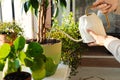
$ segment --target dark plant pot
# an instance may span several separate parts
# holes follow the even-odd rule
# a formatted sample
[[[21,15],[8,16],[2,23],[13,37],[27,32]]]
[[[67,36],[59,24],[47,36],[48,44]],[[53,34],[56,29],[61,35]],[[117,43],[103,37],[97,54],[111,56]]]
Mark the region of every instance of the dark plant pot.
[[[31,74],[27,72],[15,72],[11,73],[5,76],[3,80],[33,80],[31,78]]]

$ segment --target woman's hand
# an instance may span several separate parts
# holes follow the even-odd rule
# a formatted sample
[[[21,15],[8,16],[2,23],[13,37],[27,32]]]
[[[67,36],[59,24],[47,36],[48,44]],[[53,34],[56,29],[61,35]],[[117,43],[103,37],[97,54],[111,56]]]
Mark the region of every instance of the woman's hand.
[[[101,46],[104,46],[104,43],[106,39],[108,36],[104,36],[96,34],[94,31],[90,30],[88,30],[88,32],[95,40],[95,42],[88,43],[88,46],[99,46],[97,45]]]
[[[95,0],[97,1],[93,3],[93,7],[94,5],[97,9],[101,10],[102,13],[107,13],[112,12],[116,10],[118,6],[118,0]]]

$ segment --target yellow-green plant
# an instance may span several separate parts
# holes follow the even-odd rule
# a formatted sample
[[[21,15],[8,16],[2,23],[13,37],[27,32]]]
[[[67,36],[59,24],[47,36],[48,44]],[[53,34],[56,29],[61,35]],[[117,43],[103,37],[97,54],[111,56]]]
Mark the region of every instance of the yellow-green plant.
[[[22,36],[18,36],[20,37],[17,37],[13,43],[13,45],[8,45],[10,44],[5,43],[1,46],[0,47],[0,66],[1,72],[2,70],[5,75],[13,72],[19,72],[21,71],[21,67],[24,66],[29,67],[32,73],[32,76],[34,80],[41,80],[47,76],[53,75],[55,73],[57,66],[51,58],[47,57],[43,54],[43,49],[39,43],[35,42],[33,42],[29,43],[26,50],[23,50],[26,42],[25,38]],[[11,78],[10,80],[12,80]]]
[[[0,34],[6,35],[6,39],[12,41],[18,36],[23,34],[23,29],[20,27],[21,26],[16,23],[12,22],[0,22]]]
[[[82,52],[86,49],[85,47],[86,45],[81,42],[76,42],[68,38],[68,36],[67,36],[62,32],[60,31],[63,31],[75,39],[78,40],[81,38],[80,35],[78,27],[78,22],[75,22],[75,21],[73,17],[73,13],[71,12],[70,11],[69,15],[65,15],[64,13],[63,18],[61,25],[59,25],[57,20],[55,19],[54,18],[52,29],[50,33],[48,33],[48,37],[52,38],[56,38],[61,40],[62,42],[62,58],[61,56],[63,63],[64,61],[64,63],[69,65],[71,69],[71,73],[69,74],[74,75],[76,74],[76,71],[78,67],[80,64],[81,60],[81,56]]]

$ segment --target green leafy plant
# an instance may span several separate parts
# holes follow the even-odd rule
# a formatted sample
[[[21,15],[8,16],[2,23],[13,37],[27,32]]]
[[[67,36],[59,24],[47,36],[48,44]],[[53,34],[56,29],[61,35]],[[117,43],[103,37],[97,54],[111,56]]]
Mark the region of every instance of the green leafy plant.
[[[61,57],[63,62],[66,64],[68,64],[71,69],[70,75],[75,75],[77,73],[77,69],[80,64],[81,60],[81,55],[84,50],[86,50],[85,47],[86,45],[81,42],[76,42],[70,39],[63,33],[60,31],[63,31],[75,39],[78,40],[81,38],[80,35],[79,31],[78,30],[78,22],[75,22],[73,17],[73,13],[71,12],[70,11],[69,15],[63,15],[63,17],[62,24],[60,25],[58,25],[58,21],[55,19],[54,18],[52,29],[50,33],[48,33],[48,37],[51,37],[59,39],[62,41],[62,57]]]
[[[48,6],[50,2],[49,1],[51,0],[27,0],[24,5],[24,9],[26,13],[30,8],[31,8],[35,15],[37,15],[38,19],[38,26],[37,30],[38,28],[37,37],[37,42],[44,43],[46,39],[46,33],[47,27],[45,26],[46,22],[46,17]],[[66,0],[52,0],[52,4],[51,5],[53,9],[54,7],[54,16],[56,17],[57,16],[59,11],[59,7],[58,4],[60,3],[61,6],[66,7]],[[52,6],[53,5],[55,6]]]
[[[27,49],[25,51],[24,49],[26,41],[24,37],[22,36],[18,36],[20,37],[17,37],[13,43],[13,44],[11,47],[9,44],[5,43],[1,46],[0,47],[0,69],[6,74],[4,75],[14,72],[21,71],[22,66],[24,66],[29,67],[32,73],[32,75],[34,79],[35,80],[40,80],[47,76],[49,76],[55,73],[57,66],[58,65],[55,65],[52,59],[48,57],[46,57],[43,53],[43,49],[40,44],[36,42],[32,42],[27,45]]]
[[[23,29],[17,24],[13,22],[0,22],[0,34],[5,35],[6,35],[6,39],[12,42],[16,37],[23,34]]]

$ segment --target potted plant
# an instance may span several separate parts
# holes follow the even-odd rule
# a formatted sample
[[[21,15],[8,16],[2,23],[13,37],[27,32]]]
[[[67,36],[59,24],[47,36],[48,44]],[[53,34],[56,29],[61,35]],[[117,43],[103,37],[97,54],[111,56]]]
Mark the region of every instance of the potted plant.
[[[33,79],[36,80],[40,80],[47,76],[49,76],[53,74],[54,74],[57,65],[55,65],[54,61],[50,58],[45,56],[43,53],[43,49],[40,44],[36,42],[32,42],[28,44],[26,49],[25,50],[25,45],[26,41],[24,37],[22,36],[17,37],[14,41],[13,44],[14,45],[9,45],[8,43],[4,43],[1,47],[0,45],[0,68],[3,72],[4,73],[3,78],[8,74],[9,74],[13,72],[17,72],[17,73],[22,71],[23,66],[29,67],[32,74]]]
[[[23,30],[22,27],[21,29],[19,25],[14,22],[0,22],[0,44],[1,46],[4,42],[12,44],[12,43],[15,39],[16,37],[23,34]]]
[[[37,30],[38,28],[37,37],[37,42],[44,43],[45,43],[47,38],[46,37],[46,33],[47,27],[45,26],[46,22],[46,18],[48,7],[48,6],[51,2],[50,3],[51,0],[27,0],[24,4],[24,9],[26,13],[31,7],[33,12],[37,17],[38,19],[38,26]],[[60,2],[60,5],[66,7],[66,0],[52,0],[52,2],[51,6],[53,7],[51,8],[54,8],[54,16],[55,18],[58,14],[59,10],[59,5],[58,5]],[[53,4],[55,6],[52,6]]]
[[[53,27],[52,25],[53,30],[49,33],[48,32],[48,36],[51,36],[49,37],[60,39],[62,42],[62,56],[61,56],[63,63],[69,65],[70,69],[71,69],[70,74],[70,76],[76,75],[77,71],[77,69],[80,65],[81,59],[81,55],[86,49],[86,45],[84,44],[80,41],[81,37],[79,32],[78,29],[79,31],[78,26],[79,26],[77,21],[76,23],[73,17],[73,13],[71,12],[70,11],[69,15],[64,14],[63,17],[63,19],[61,25],[58,25],[58,22],[55,18],[54,20]],[[64,34],[68,33],[66,34],[72,37],[71,38],[70,38]],[[64,33],[60,31],[64,31],[66,33]],[[72,38],[72,41],[71,39]]]
[[[46,23],[46,18],[48,6],[51,2],[49,1],[52,1],[52,5],[51,3],[52,8],[54,8],[54,17],[55,17],[57,16],[59,11],[59,7],[58,5],[60,2],[60,5],[66,7],[66,0],[27,0],[24,4],[24,9],[26,13],[29,9],[33,8],[32,9],[33,13],[37,16],[38,22],[38,26],[37,30],[38,29],[36,42],[40,43],[42,46],[44,50],[44,54],[48,57],[51,57],[54,61],[56,64],[56,65],[59,64],[61,57],[61,41],[54,39],[49,39],[46,37],[46,33],[48,29],[45,25]],[[53,5],[55,6],[52,6]]]

